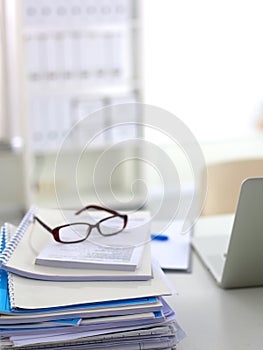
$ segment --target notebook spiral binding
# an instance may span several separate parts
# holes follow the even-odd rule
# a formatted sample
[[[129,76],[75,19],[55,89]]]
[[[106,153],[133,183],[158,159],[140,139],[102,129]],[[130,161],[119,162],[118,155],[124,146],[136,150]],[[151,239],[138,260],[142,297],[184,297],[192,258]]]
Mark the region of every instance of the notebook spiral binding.
[[[6,246],[2,253],[0,255],[0,267],[8,261],[19,242],[23,236],[31,221],[36,211],[36,207],[31,207],[29,211],[26,214],[19,225],[16,232],[12,237],[9,242],[6,242]],[[9,229],[8,225],[6,222],[3,227],[3,232],[5,233],[5,237]]]
[[[14,293],[14,289],[13,280],[11,274],[12,273],[8,273],[2,269],[0,271],[0,286],[2,283],[3,275],[5,274],[7,275],[8,283],[8,291],[10,303],[11,307],[15,305]],[[2,254],[5,249],[8,239],[8,234],[7,230],[9,229],[7,223],[5,223],[1,228],[0,247],[0,254]]]
[[[1,229],[0,244],[0,252],[1,254],[4,248],[5,231],[5,230],[4,226],[2,226]]]
[[[11,309],[14,309],[15,307],[15,294],[14,290],[13,275],[12,273],[8,273],[8,289],[10,304]]]
[[[4,248],[5,242],[4,243],[5,235],[5,229],[3,225],[1,228],[0,244],[0,254],[1,254]],[[2,278],[3,270],[0,270],[0,286],[2,282]]]

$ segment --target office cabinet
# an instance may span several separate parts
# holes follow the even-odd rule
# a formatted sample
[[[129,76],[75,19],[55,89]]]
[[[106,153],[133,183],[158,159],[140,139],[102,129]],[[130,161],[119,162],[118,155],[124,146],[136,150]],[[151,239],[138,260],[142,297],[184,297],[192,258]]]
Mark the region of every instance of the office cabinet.
[[[125,157],[125,140],[138,137],[140,133],[138,126],[142,118],[134,103],[141,102],[140,39],[140,17],[139,1],[127,0],[23,0],[15,1],[5,1],[9,11],[15,11],[20,25],[18,35],[21,42],[21,74],[24,74],[24,84],[26,95],[26,110],[23,118],[28,127],[26,133],[21,132],[31,164],[28,174],[30,199],[40,205],[56,205],[58,194],[63,197],[62,206],[74,206],[79,194],[73,192],[80,191],[83,196],[97,200],[93,184],[93,170],[105,149],[112,158],[118,153]],[[140,172],[138,164],[119,172],[119,178],[115,180],[109,193],[113,190],[124,196],[130,182],[137,178]],[[128,113],[117,115],[119,110],[108,106],[131,103]],[[70,177],[68,169],[76,164],[80,165],[80,175],[74,178]],[[98,191],[105,191],[104,181],[107,179],[103,176],[96,180],[99,187]],[[118,132],[117,125],[123,123],[130,126]],[[105,164],[105,173],[109,172],[109,177],[113,170],[110,165]],[[110,148],[120,143],[120,147],[114,147],[111,153]],[[15,23],[10,22],[8,27],[14,27]],[[135,155],[139,151],[134,147]]]

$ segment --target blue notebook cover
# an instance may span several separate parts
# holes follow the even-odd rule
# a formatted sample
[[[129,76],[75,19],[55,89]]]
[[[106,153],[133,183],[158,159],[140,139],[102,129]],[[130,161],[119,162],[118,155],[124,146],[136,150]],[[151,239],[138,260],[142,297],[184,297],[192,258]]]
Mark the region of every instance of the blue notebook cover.
[[[0,269],[0,312],[3,313],[10,313],[11,311],[10,306],[10,302],[8,292],[8,276],[7,272],[2,269]],[[3,225],[1,228],[0,247],[0,254],[1,254],[5,247],[5,230]]]

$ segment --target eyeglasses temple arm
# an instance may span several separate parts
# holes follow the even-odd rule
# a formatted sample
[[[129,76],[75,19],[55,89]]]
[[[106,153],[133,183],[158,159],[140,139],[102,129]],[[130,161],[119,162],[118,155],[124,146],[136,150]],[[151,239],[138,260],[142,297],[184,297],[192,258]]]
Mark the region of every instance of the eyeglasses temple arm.
[[[124,219],[124,227],[123,227],[124,229],[127,225],[128,221],[128,215],[124,214],[126,215],[122,215]]]
[[[51,233],[53,233],[52,229],[48,226],[40,219],[38,217],[34,216],[34,220],[38,221],[38,223],[40,223],[45,229]]]
[[[122,217],[125,216],[121,214],[114,210],[113,210],[99,206],[95,205],[91,205],[87,206],[83,208],[76,212],[75,211],[75,215],[78,215],[85,210],[92,209],[102,210],[112,214],[115,215],[117,215]]]

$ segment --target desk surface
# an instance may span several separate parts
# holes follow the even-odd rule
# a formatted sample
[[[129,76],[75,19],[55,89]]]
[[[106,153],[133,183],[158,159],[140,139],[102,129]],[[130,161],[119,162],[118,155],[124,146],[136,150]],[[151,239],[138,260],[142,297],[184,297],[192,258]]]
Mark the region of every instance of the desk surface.
[[[205,268],[193,252],[192,273],[177,273],[167,272],[167,277],[176,289],[179,294],[166,299],[176,312],[179,323],[188,336],[178,345],[178,350],[232,350],[236,349],[241,350],[257,350],[262,348],[263,338],[263,287],[257,288],[249,288],[225,290],[218,287],[209,272]]]

